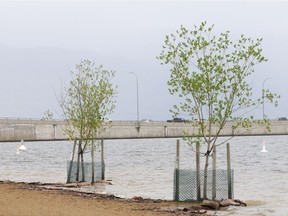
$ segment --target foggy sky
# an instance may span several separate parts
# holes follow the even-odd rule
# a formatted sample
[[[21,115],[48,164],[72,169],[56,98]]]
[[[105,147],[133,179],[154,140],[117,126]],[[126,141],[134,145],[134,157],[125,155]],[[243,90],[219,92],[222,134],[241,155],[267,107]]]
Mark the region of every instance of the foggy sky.
[[[131,120],[136,119],[136,83],[135,78],[130,72],[136,73],[139,81],[139,97],[140,119],[167,120],[173,115],[168,111],[177,101],[177,97],[169,95],[167,83],[169,76],[169,67],[161,65],[155,57],[159,55],[166,34],[174,33],[182,25],[191,28],[195,25],[199,25],[203,21],[207,21],[209,25],[214,24],[216,33],[229,30],[233,39],[237,39],[242,34],[248,37],[256,38],[263,37],[263,54],[270,60],[256,67],[256,71],[252,83],[256,95],[260,95],[263,82],[266,78],[265,87],[281,95],[277,109],[265,103],[265,113],[271,118],[276,118],[282,116],[288,116],[287,69],[288,30],[287,26],[288,14],[288,2],[284,1],[185,1],[64,1],[0,1],[0,97],[1,101],[0,112],[0,117],[12,117],[41,118],[47,109],[52,110],[57,119],[61,112],[55,96],[61,94],[61,89],[70,79],[69,70],[73,70],[80,61],[87,58],[107,69],[116,71],[115,82],[118,86],[118,97],[115,111],[109,118],[120,120]],[[262,106],[253,112],[257,119],[262,117]]]

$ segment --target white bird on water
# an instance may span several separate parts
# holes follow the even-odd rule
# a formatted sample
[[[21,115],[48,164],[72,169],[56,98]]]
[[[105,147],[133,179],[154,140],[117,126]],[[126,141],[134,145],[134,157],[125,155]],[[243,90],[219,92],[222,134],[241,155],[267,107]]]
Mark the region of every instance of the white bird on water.
[[[263,141],[263,147],[261,151],[262,152],[267,152],[266,148],[265,147],[265,141]]]
[[[24,142],[25,141],[21,140],[21,146],[20,144],[19,150],[26,150],[26,147],[24,146]]]
[[[24,146],[24,142],[25,141],[21,140],[21,145],[19,146],[18,144],[16,150],[16,154],[19,154],[20,152],[20,150],[26,150],[26,147]]]

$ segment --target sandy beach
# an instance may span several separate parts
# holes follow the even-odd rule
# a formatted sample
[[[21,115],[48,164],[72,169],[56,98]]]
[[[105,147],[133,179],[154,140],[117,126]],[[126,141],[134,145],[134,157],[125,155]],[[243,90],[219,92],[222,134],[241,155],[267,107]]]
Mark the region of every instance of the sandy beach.
[[[175,202],[156,200],[143,200],[136,197],[130,200],[122,199],[112,196],[80,193],[75,191],[43,187],[36,184],[19,183],[9,182],[0,182],[0,216],[36,216],[43,215],[56,216],[63,215],[76,216],[83,215],[120,216],[138,215],[141,216],[153,216],[157,215],[162,216],[181,215],[185,213],[183,210],[177,210],[180,204]],[[193,210],[190,215],[206,215],[202,209],[198,206],[193,206]],[[181,203],[181,208],[185,207],[190,208],[193,204]]]

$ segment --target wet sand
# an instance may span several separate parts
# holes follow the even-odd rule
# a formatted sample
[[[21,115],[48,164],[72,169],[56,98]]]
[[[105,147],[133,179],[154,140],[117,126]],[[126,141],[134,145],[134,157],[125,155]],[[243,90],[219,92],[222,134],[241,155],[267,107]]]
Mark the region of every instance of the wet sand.
[[[119,198],[112,196],[82,193],[69,190],[58,189],[54,187],[45,187],[34,184],[6,182],[0,182],[0,216],[38,216],[40,215],[55,216],[65,215],[74,216],[84,215],[88,216],[92,215],[107,216],[136,216],[153,216],[157,215],[162,216],[181,215],[186,213],[182,211],[175,210],[178,206],[191,207],[192,203],[181,203],[157,200],[143,200],[137,197],[129,200]],[[196,214],[201,208],[197,205],[193,207],[193,213],[188,215],[206,215],[202,210],[201,214]]]

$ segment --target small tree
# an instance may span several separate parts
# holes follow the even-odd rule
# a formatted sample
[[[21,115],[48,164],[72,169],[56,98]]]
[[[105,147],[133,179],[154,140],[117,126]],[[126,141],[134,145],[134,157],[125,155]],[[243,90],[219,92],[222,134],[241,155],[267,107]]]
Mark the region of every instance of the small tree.
[[[44,121],[49,120],[53,120],[54,116],[53,111],[52,113],[49,109],[44,112],[42,118],[40,119]]]
[[[186,134],[189,145],[201,143],[207,144],[204,172],[203,198],[207,198],[207,175],[209,163],[209,156],[217,142],[220,133],[228,120],[234,120],[235,123],[234,128],[241,126],[245,128],[250,128],[253,123],[264,124],[269,125],[269,121],[266,119],[256,121],[252,116],[243,115],[243,111],[263,103],[263,98],[252,99],[252,88],[249,83],[248,79],[254,72],[254,66],[267,60],[262,54],[262,50],[261,45],[262,39],[253,40],[242,35],[237,42],[233,42],[230,38],[229,32],[222,33],[218,36],[212,35],[213,26],[208,27],[204,21],[199,27],[195,26],[193,30],[189,30],[182,26],[176,33],[166,37],[162,51],[158,59],[164,64],[168,64],[172,65],[170,79],[168,82],[169,90],[172,95],[177,94],[182,100],[178,105],[174,105],[172,112],[178,116],[180,112],[199,120],[190,122],[192,125],[198,128],[198,132],[194,134]],[[275,99],[279,97],[268,90],[262,90],[263,97],[273,103],[277,104]],[[211,126],[218,126],[216,133],[212,135]]]
[[[74,139],[77,135],[79,139],[78,143],[79,147],[78,156],[78,164],[76,181],[78,181],[79,169],[79,157],[81,158],[82,168],[82,181],[84,181],[84,174],[83,153],[87,150],[91,150],[92,160],[92,166],[94,160],[93,155],[94,145],[94,141],[97,137],[99,130],[103,125],[105,118],[108,114],[112,113],[115,107],[115,100],[117,92],[117,86],[113,86],[111,79],[115,76],[115,72],[106,70],[101,66],[96,68],[94,63],[88,60],[83,60],[80,64],[76,65],[76,72],[71,71],[72,77],[68,87],[64,89],[64,93],[59,101],[64,114],[64,116],[67,121],[66,132],[71,139]],[[93,168],[92,168],[92,175],[94,170]]]

